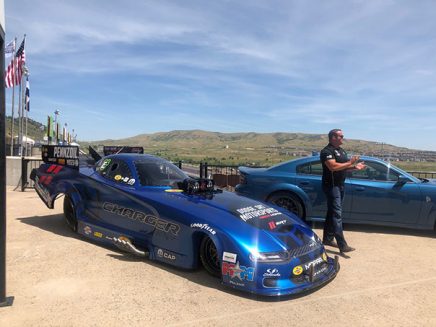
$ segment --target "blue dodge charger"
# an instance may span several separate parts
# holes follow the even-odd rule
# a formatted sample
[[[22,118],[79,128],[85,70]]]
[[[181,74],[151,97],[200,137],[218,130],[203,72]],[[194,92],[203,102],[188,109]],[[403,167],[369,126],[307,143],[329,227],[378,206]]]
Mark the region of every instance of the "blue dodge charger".
[[[191,179],[177,167],[163,159],[149,155],[137,154],[114,154],[103,157],[93,166],[80,165],[77,148],[65,146],[44,146],[42,152],[45,163],[33,171],[31,177],[35,182],[35,188],[41,199],[49,208],[53,208],[55,200],[64,195],[63,206],[66,221],[73,231],[93,240],[115,246],[134,255],[183,268],[192,269],[202,266],[211,274],[220,278],[223,284],[242,291],[271,296],[297,293],[324,285],[335,277],[339,269],[338,259],[329,258],[320,240],[313,231],[296,216],[281,208],[214,188],[213,181],[205,179]]]
[[[357,170],[349,171],[345,183],[345,196],[343,208],[343,221],[347,223],[357,223],[404,227],[418,229],[436,229],[436,180],[419,179],[387,162],[371,157],[360,157],[368,167],[364,170]],[[236,188],[237,193],[257,200],[266,201],[287,209],[306,221],[324,221],[326,212],[326,200],[321,186],[322,168],[319,156],[312,156],[285,162],[269,168],[255,168],[239,167],[242,182]]]

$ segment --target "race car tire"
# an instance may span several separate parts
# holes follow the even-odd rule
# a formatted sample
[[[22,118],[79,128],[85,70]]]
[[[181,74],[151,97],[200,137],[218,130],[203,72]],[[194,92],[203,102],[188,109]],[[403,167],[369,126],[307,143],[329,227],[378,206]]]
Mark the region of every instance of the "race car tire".
[[[219,277],[221,276],[221,269],[220,262],[217,249],[212,239],[206,236],[202,239],[200,247],[200,259],[203,266],[208,273],[214,276]]]
[[[304,220],[304,208],[302,203],[299,198],[295,195],[289,192],[277,192],[275,193],[274,193],[268,197],[267,201],[272,203],[280,207],[282,207],[293,213],[299,217]]]
[[[66,194],[64,198],[63,208],[64,212],[64,216],[69,227],[71,228],[73,232],[77,232],[78,226],[78,224],[76,214],[76,210],[72,199],[70,195]]]

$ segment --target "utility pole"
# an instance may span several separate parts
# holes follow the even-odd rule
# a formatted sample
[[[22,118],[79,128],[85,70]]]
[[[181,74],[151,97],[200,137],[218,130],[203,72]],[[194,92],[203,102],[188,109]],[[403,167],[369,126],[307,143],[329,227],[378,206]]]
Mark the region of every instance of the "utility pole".
[[[5,82],[3,77],[0,86],[0,307],[12,305],[13,297],[6,297],[6,133],[5,129],[6,125],[5,116],[6,109],[5,100]],[[0,76],[4,76],[5,33],[4,22],[4,0],[0,0]]]

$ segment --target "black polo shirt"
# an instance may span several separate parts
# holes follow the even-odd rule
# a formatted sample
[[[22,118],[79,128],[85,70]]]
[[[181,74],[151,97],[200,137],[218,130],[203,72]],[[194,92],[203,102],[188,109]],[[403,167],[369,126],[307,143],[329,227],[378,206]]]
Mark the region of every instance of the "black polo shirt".
[[[340,163],[344,163],[348,161],[348,157],[347,154],[341,147],[337,148],[330,144],[328,144],[321,152],[320,157],[323,169],[322,184],[329,187],[334,186],[343,186],[346,176],[346,169],[339,171],[331,172],[325,163],[328,160],[335,159],[336,162]]]

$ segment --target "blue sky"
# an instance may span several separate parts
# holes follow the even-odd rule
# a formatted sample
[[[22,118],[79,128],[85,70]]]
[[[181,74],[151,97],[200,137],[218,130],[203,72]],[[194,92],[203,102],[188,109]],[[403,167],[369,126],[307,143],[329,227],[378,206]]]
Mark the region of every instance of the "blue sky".
[[[17,36],[21,42],[23,33],[27,33],[26,52],[31,84],[31,118],[42,122],[58,108],[61,112],[60,119],[74,129],[82,140],[114,139],[161,131],[199,129],[223,132],[279,132],[327,133],[331,128],[342,128],[346,137],[381,142],[418,149],[436,150],[436,1],[308,1],[304,0],[230,1],[166,1],[126,0],[120,1],[5,0],[6,42]],[[8,90],[7,115],[11,111]]]

